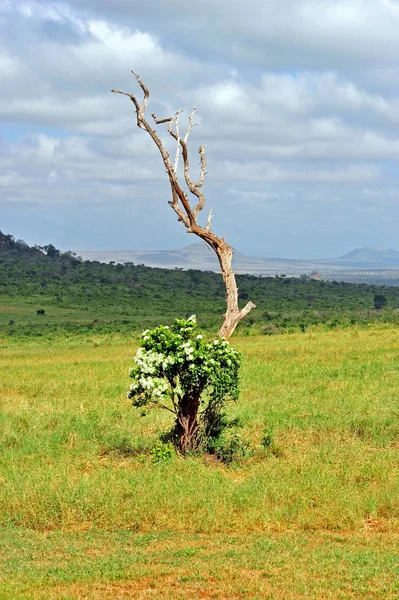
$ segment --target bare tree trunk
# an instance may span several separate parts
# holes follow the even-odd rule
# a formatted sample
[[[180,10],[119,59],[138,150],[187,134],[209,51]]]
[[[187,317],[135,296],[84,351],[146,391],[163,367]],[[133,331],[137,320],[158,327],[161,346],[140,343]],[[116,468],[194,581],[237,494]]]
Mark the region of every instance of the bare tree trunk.
[[[238,290],[234,273],[232,266],[233,250],[231,246],[224,240],[220,238],[211,232],[207,231],[198,233],[193,231],[208,243],[214,250],[218,258],[226,291],[226,299],[227,309],[224,317],[224,321],[218,333],[219,337],[227,339],[232,335],[239,321],[247,315],[255,305],[252,301],[249,301],[244,308],[240,310],[238,306]]]
[[[177,144],[175,159],[173,165],[167,152],[159,136],[146,120],[145,113],[149,98],[149,91],[136,73],[132,71],[145,96],[140,104],[135,95],[114,89],[110,91],[128,96],[135,106],[138,127],[147,131],[160,151],[168,176],[171,188],[172,199],[169,203],[178,216],[178,220],[184,224],[188,233],[193,233],[205,241],[214,251],[218,258],[226,291],[226,299],[227,309],[224,317],[224,321],[218,333],[220,337],[227,339],[231,336],[240,320],[244,318],[255,306],[250,300],[241,311],[238,305],[238,291],[235,277],[232,267],[232,260],[233,252],[232,247],[224,240],[210,231],[212,216],[211,210],[205,228],[197,224],[198,214],[205,206],[205,199],[201,189],[205,179],[207,163],[204,146],[200,146],[198,150],[200,156],[201,170],[199,180],[195,183],[191,180],[188,153],[187,142],[193,126],[194,108],[189,117],[187,130],[184,137],[180,137],[179,126],[179,117],[182,111],[178,111],[174,116],[163,119],[158,119],[155,114],[151,114],[156,124],[168,123],[168,132],[176,140]],[[192,207],[188,199],[187,192],[182,189],[178,181],[177,171],[180,156],[182,156],[185,182],[190,193],[196,197],[196,204]],[[192,426],[186,423],[187,428]]]

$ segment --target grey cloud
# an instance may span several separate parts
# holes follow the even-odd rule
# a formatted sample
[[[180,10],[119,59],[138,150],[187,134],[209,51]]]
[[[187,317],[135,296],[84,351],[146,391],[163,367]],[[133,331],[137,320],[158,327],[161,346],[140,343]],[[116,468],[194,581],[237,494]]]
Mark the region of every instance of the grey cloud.
[[[193,54],[197,53],[212,61],[215,55],[228,62],[255,65],[262,68],[279,68],[306,67],[319,68],[355,65],[367,66],[389,62],[395,65],[399,43],[397,34],[399,23],[399,8],[397,3],[384,0],[273,0],[267,2],[230,0],[203,0],[191,3],[184,3],[180,0],[154,0],[150,3],[125,0],[114,1],[110,3],[106,0],[72,0],[71,4],[80,10],[84,8],[99,16],[126,21],[131,27],[145,27],[149,21],[155,31],[172,44],[182,40]]]
[[[122,229],[113,233],[124,247],[128,239],[126,213],[132,220],[131,248],[144,239],[142,231],[157,232],[158,246],[175,243],[165,223],[169,190],[161,159],[150,139],[136,127],[133,106],[126,98],[110,94],[111,87],[138,92],[130,67],[139,71],[152,91],[150,111],[165,117],[184,107],[183,123],[192,106],[197,105],[197,123],[191,138],[191,162],[193,171],[199,168],[195,147],[207,143],[208,175],[205,191],[210,205],[218,212],[215,227],[229,235],[236,246],[259,244],[258,254],[266,238],[276,250],[281,247],[276,231],[282,231],[293,249],[296,232],[323,231],[332,245],[331,223],[344,223],[344,235],[376,237],[376,226],[382,239],[396,240],[399,140],[399,87],[397,76],[399,5],[387,0],[342,0],[230,1],[185,3],[175,0],[148,3],[96,0],[41,2],[17,0],[0,5],[0,79],[2,83],[0,118],[11,126],[34,127],[42,132],[6,140],[0,145],[0,185],[3,203],[12,215],[15,205],[47,208],[50,220],[61,207],[66,223],[71,221],[78,205],[81,215],[87,217],[92,206],[100,228],[107,220]],[[170,152],[174,154],[174,141],[159,127]],[[93,233],[93,246],[103,237]],[[58,135],[48,135],[49,128],[60,130]],[[170,229],[178,232],[170,214]],[[39,226],[33,210],[28,214]]]

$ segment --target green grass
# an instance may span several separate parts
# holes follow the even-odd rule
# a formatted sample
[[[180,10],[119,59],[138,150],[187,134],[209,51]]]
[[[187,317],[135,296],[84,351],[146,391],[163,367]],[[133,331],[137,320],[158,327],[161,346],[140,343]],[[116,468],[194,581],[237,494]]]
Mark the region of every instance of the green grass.
[[[398,598],[399,590],[396,567],[399,535],[399,347],[397,327],[390,326],[360,330],[354,329],[282,336],[235,338],[232,343],[244,354],[241,401],[229,408],[230,415],[239,419],[242,437],[250,441],[254,452],[240,463],[227,467],[207,457],[174,458],[168,463],[153,464],[150,450],[170,424],[168,414],[161,411],[141,416],[123,395],[129,384],[128,373],[137,343],[122,336],[80,336],[66,340],[7,340],[0,349],[0,542],[0,598],[309,598]],[[268,452],[260,447],[265,426],[273,431],[274,445]]]
[[[31,325],[43,327],[50,325],[70,323],[82,324],[91,322],[98,316],[98,312],[82,309],[60,308],[35,299],[32,301],[21,301],[5,303],[0,304],[0,325],[8,325],[10,320],[14,320],[17,324],[24,326]],[[45,315],[39,315],[36,313],[37,309],[45,309]]]
[[[162,599],[213,598],[290,599],[294,600],[324,598],[339,600],[356,599],[396,598],[399,590],[396,578],[397,560],[391,549],[398,537],[388,540],[381,534],[371,535],[360,533],[352,537],[328,533],[285,533],[241,535],[210,534],[179,534],[168,532],[145,534],[137,534],[127,531],[52,532],[48,533],[14,531],[1,531],[0,550],[0,563],[3,581],[1,598],[74,600],[78,598],[102,599],[153,598]]]

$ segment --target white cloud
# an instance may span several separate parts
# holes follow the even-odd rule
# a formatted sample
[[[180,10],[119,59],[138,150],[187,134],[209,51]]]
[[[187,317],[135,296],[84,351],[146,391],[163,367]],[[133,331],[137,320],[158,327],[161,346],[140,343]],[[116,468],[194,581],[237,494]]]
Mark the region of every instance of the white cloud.
[[[282,165],[277,163],[264,162],[250,163],[246,164],[226,161],[218,165],[213,178],[227,181],[274,182],[328,183],[332,184],[339,183],[343,183],[352,184],[367,181],[373,181],[381,177],[381,171],[376,167],[372,165],[358,165],[352,164],[346,167],[337,167],[328,169],[318,168],[300,168],[295,164]]]
[[[35,22],[45,21],[56,23],[62,23],[66,22],[70,26],[80,31],[85,31],[84,19],[78,17],[78,13],[74,10],[65,2],[42,2],[39,0],[14,0],[14,2],[6,2],[4,8],[4,12],[8,12],[12,14],[15,11],[27,20]]]
[[[6,54],[0,54],[0,81],[6,82],[7,80],[21,75],[21,63],[19,59],[14,57],[7,56]]]
[[[277,68],[305,67],[318,68],[338,66],[343,69],[355,65],[360,67],[389,62],[396,64],[399,43],[398,36],[399,14],[398,3],[382,0],[283,0],[270,0],[264,3],[257,0],[248,0],[244,3],[237,0],[203,0],[182,5],[181,0],[154,0],[150,3],[139,3],[128,0],[114,0],[112,4],[105,0],[70,0],[79,10],[86,9],[93,13],[134,26],[151,23],[151,28],[161,36],[182,40],[194,53],[195,49],[209,60],[214,60],[215,56],[231,63],[248,64],[269,68],[273,66]]]
[[[169,199],[168,183],[158,151],[145,133],[136,127],[133,105],[126,98],[110,94],[111,87],[140,92],[129,68],[139,71],[152,92],[149,111],[164,117],[183,107],[185,117],[196,104],[198,127],[192,131],[191,148],[207,143],[209,173],[205,190],[212,205],[218,207],[219,226],[228,228],[230,220],[222,208],[245,192],[246,202],[240,205],[249,240],[252,236],[250,204],[292,214],[293,223],[300,210],[314,212],[317,205],[324,214],[334,206],[349,212],[351,204],[379,212],[383,206],[393,212],[397,206],[399,143],[399,91],[397,57],[399,50],[399,4],[388,0],[275,0],[266,3],[259,0],[190,3],[183,8],[180,1],[141,3],[124,1],[86,0],[47,3],[17,0],[0,4],[0,78],[3,84],[0,102],[0,119],[7,125],[0,151],[0,182],[3,202],[10,206],[19,203],[47,206],[95,205],[114,217],[113,209],[124,219],[122,207],[145,198],[148,222],[134,225],[144,230],[154,218],[162,229],[157,207]],[[174,143],[159,125],[158,129],[173,155]],[[191,156],[192,170],[199,170],[195,151]],[[356,211],[359,222],[367,217]]]

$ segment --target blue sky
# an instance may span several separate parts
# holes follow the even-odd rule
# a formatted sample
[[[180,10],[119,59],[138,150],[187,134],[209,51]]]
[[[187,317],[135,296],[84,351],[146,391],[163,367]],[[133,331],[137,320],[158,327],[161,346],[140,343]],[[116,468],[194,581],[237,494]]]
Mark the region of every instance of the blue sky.
[[[172,249],[196,241],[185,233],[167,203],[170,198],[165,172],[156,148],[136,126],[131,103],[126,98],[109,93],[111,88],[138,90],[129,69],[137,70],[152,92],[149,111],[167,117],[183,107],[187,116],[195,104],[198,124],[192,135],[192,167],[196,168],[198,144],[207,144],[208,172],[205,187],[207,209],[214,209],[213,230],[246,254],[292,257],[335,257],[362,245],[399,248],[399,178],[399,2],[395,0],[239,0],[199,0],[190,4],[181,0],[112,0],[72,0],[68,2],[5,0],[0,5],[0,77],[2,88],[0,103],[0,229],[32,244],[52,243],[63,249]]]

